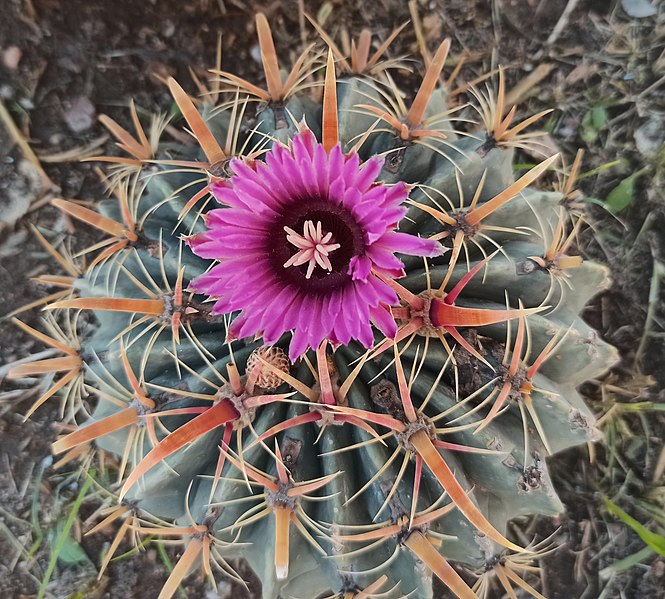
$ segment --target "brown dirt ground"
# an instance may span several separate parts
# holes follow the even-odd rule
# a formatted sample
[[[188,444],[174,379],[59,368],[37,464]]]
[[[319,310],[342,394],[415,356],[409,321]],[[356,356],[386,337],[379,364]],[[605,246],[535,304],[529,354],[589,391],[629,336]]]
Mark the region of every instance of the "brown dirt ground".
[[[623,164],[583,180],[585,194],[602,200],[627,174],[646,167],[648,172],[638,180],[631,206],[616,220],[600,207],[591,206],[588,219],[592,227],[583,236],[579,250],[611,265],[615,285],[591,304],[586,317],[622,352],[623,362],[612,374],[612,384],[629,389],[628,398],[664,402],[665,370],[662,336],[646,341],[639,365],[634,360],[643,335],[654,260],[663,261],[663,157],[637,151],[634,133],[651,116],[665,110],[660,100],[665,72],[665,11],[655,18],[629,19],[617,1],[517,0],[419,0],[419,8],[430,49],[445,35],[453,38],[453,61],[465,50],[470,56],[458,78],[460,84],[500,64],[506,67],[510,88],[534,73],[541,64],[551,65],[548,74],[523,98],[522,114],[556,107],[549,124],[551,143],[571,159],[578,147],[586,147],[585,171],[621,158]],[[298,0],[244,2],[240,0],[114,0],[4,0],[0,5],[0,98],[38,156],[49,156],[97,142],[104,134],[95,117],[103,112],[126,124],[129,98],[148,111],[166,110],[172,103],[161,80],[168,74],[189,82],[189,66],[202,75],[213,62],[218,32],[223,32],[223,68],[260,80],[252,13],[266,11],[282,58],[291,59],[304,38],[313,39],[312,29],[302,26]],[[568,512],[556,521],[522,522],[519,529],[543,536],[559,527],[563,548],[544,562],[543,591],[550,599],[665,597],[665,562],[652,559],[607,582],[599,574],[604,567],[644,547],[638,537],[604,512],[598,494],[643,493],[664,483],[652,480],[665,431],[662,415],[650,414],[648,434],[635,419],[627,423],[635,438],[623,440],[617,450],[629,458],[632,477],[617,476],[610,467],[609,452],[599,446],[595,465],[581,449],[551,459],[551,468]],[[48,542],[22,556],[18,545],[29,551],[42,530],[46,536],[61,522],[79,486],[69,475],[49,469],[49,446],[56,435],[57,406],[43,408],[28,424],[21,421],[30,397],[7,394],[13,389],[7,382],[0,406],[0,597],[34,597],[49,560]],[[48,191],[5,129],[0,125],[0,312],[6,313],[43,294],[28,278],[46,271],[46,256],[27,228],[30,223],[65,234],[70,226],[47,205]],[[91,561],[88,565],[58,567],[47,590],[50,597],[154,598],[166,577],[166,570],[154,548],[112,563],[103,580],[97,583],[95,565],[105,538],[79,538]],[[337,36],[343,28],[354,34],[366,26],[383,36],[410,17],[406,1],[378,0],[361,4],[347,0],[304,2],[310,15],[333,10],[326,27]],[[57,196],[92,200],[103,195],[91,163],[46,162],[42,164]],[[0,318],[0,366],[44,348]],[[185,591],[188,597],[241,597],[239,589],[222,584],[215,594],[193,575]],[[584,115],[602,105],[608,120],[590,141]],[[411,55],[418,52],[413,28],[407,27],[392,51]],[[608,408],[600,398],[601,382],[584,388],[600,413]],[[556,39],[548,41],[568,4],[577,4]],[[74,531],[93,512],[94,506],[85,503]],[[37,310],[22,316],[30,325],[39,322]],[[653,327],[656,331],[663,314],[656,309]],[[415,79],[405,78],[404,88],[411,93]],[[102,150],[111,151],[111,141],[100,140]]]

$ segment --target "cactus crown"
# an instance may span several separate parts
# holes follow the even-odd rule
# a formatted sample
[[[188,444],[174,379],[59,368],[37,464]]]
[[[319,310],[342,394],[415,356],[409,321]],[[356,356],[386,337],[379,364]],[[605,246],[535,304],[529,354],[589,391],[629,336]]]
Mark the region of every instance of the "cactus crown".
[[[16,367],[12,376],[59,372],[59,378],[29,411],[61,392],[71,421],[85,420],[55,443],[54,451],[70,460],[95,447],[117,457],[117,507],[96,529],[118,519],[123,522],[103,569],[127,530],[183,540],[184,551],[159,597],[171,597],[184,577],[199,564],[214,584],[215,571],[243,584],[230,559],[244,556],[262,580],[264,597],[315,597],[330,590],[339,597],[431,597],[431,573],[461,598],[486,596],[494,581],[542,596],[522,578],[525,566],[550,547],[549,541],[525,548],[506,538],[507,520],[525,514],[555,515],[563,509],[548,477],[546,456],[595,438],[594,419],[574,387],[605,370],[616,355],[577,315],[591,296],[608,284],[606,268],[568,254],[581,221],[570,209],[571,180],[562,193],[529,187],[559,158],[551,156],[515,180],[512,167],[513,150],[533,141],[525,129],[544,114],[514,124],[515,108],[506,111],[503,71],[495,95],[476,94],[482,128],[460,134],[440,79],[450,47],[449,39],[439,45],[409,106],[386,71],[400,63],[383,58],[398,29],[371,55],[371,34],[363,30],[348,59],[316,24],[329,49],[326,61],[310,46],[286,75],[281,72],[266,17],[258,14],[257,27],[265,74],[265,89],[218,68],[213,91],[196,102],[172,79],[168,85],[197,145],[161,141],[166,120],[157,116],[146,133],[132,103],[133,133],[102,116],[124,155],[107,157],[110,198],[95,211],[75,201],[54,200],[59,210],[105,233],[104,240],[88,249],[88,266],[76,264],[35,232],[66,273],[44,281],[62,289],[49,297],[43,334],[18,320],[18,325],[62,355]],[[75,316],[81,309],[94,312],[96,323],[79,330]],[[479,575],[472,589],[451,562]],[[90,394],[96,407],[90,419],[80,418]]]

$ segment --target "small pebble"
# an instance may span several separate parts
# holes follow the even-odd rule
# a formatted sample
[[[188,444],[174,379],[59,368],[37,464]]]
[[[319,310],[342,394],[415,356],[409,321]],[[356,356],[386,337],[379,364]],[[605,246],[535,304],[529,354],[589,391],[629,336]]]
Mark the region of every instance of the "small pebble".
[[[647,158],[652,158],[656,156],[665,142],[665,115],[653,113],[649,119],[637,128],[634,132],[635,145],[639,152]]]
[[[18,66],[22,56],[22,52],[20,48],[16,46],[10,46],[2,52],[2,59],[4,66],[11,70],[15,70]]]
[[[164,37],[168,38],[172,37],[176,30],[176,27],[174,22],[169,20],[167,20],[164,25],[161,32]]]
[[[69,103],[64,112],[64,119],[71,131],[75,133],[79,133],[90,129],[95,122],[96,112],[95,108],[91,101],[86,96],[77,96]]]

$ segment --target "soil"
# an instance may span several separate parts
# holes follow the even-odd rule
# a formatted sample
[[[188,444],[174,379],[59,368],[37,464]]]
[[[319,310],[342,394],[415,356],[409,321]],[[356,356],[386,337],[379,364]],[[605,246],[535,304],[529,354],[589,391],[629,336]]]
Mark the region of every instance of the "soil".
[[[571,161],[578,147],[586,148],[583,172],[621,160],[580,182],[584,194],[598,201],[587,205],[588,228],[582,235],[578,246],[583,255],[609,264],[614,282],[610,290],[595,298],[584,317],[621,351],[622,361],[605,380],[588,383],[583,390],[600,415],[607,412],[613,400],[665,402],[665,350],[662,333],[662,299],[651,284],[655,263],[665,264],[664,164],[661,90],[665,71],[665,6],[654,17],[630,18],[621,5],[638,3],[601,0],[420,0],[417,4],[430,51],[442,37],[453,37],[453,63],[465,52],[468,57],[455,82],[460,85],[499,65],[506,66],[509,90],[547,65],[547,72],[522,99],[519,115],[554,107],[547,141]],[[312,28],[304,25],[298,0],[244,2],[240,0],[114,0],[4,0],[0,6],[0,101],[41,162],[42,173],[0,122],[0,313],[8,313],[46,293],[29,278],[47,272],[47,256],[30,231],[31,224],[66,236],[73,226],[47,203],[53,197],[95,200],[105,195],[93,163],[58,159],[96,143],[95,153],[114,153],[114,146],[96,120],[103,113],[126,125],[130,98],[146,112],[170,111],[172,101],[163,81],[170,74],[187,86],[191,69],[202,78],[214,63],[218,34],[222,36],[223,68],[261,82],[253,15],[258,9],[267,13],[281,58],[290,63],[304,40],[314,40]],[[557,529],[561,549],[543,561],[543,592],[549,599],[665,597],[665,561],[650,556],[635,567],[609,577],[607,566],[645,547],[637,535],[603,509],[601,494],[614,498],[630,511],[630,497],[653,497],[662,510],[663,479],[653,480],[665,437],[663,411],[626,418],[625,436],[613,446],[598,445],[594,463],[583,448],[550,459],[551,472],[568,511],[558,519],[517,522],[524,534],[543,538]],[[0,500],[0,597],[35,597],[49,562],[50,547],[82,483],[74,466],[54,471],[49,447],[57,434],[58,404],[47,405],[25,424],[22,417],[37,389],[15,393],[1,366],[45,349],[36,341],[0,317]],[[51,598],[155,598],[169,573],[156,549],[150,546],[130,559],[114,560],[99,582],[95,571],[102,548],[114,535],[82,536],[97,505],[86,501],[72,530],[86,559],[60,561],[45,592]],[[380,0],[362,5],[348,0],[302,2],[309,13],[320,18],[330,11],[326,27],[336,40],[344,29],[354,35],[367,26],[382,38],[410,17],[406,1]],[[625,177],[642,169],[644,174],[636,179],[630,206],[615,217],[603,207],[604,199]],[[198,576],[189,576],[183,597],[242,597],[246,591],[222,581],[214,592]],[[393,55],[419,53],[413,28],[407,27],[392,48]],[[238,565],[254,596],[260,596],[259,584],[246,567]],[[660,115],[645,143],[635,132]],[[39,309],[21,314],[27,325],[38,325]],[[402,88],[411,94],[418,77],[403,76]],[[78,226],[75,250],[90,243]],[[436,586],[437,597],[446,597],[446,590]],[[166,550],[172,562],[178,549]],[[621,469],[612,457],[621,456]],[[132,548],[124,541],[121,552]]]

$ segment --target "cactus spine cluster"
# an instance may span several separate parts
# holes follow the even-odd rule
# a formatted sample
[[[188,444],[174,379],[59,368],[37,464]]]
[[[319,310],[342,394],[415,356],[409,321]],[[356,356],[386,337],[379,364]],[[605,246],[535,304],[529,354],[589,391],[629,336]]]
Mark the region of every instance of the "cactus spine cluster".
[[[540,191],[529,186],[558,160],[552,156],[516,179],[512,167],[514,150],[534,141],[525,130],[542,114],[515,125],[514,110],[506,111],[503,73],[496,94],[475,93],[481,129],[461,133],[440,78],[451,43],[444,41],[430,61],[417,94],[408,107],[387,71],[395,64],[383,57],[396,32],[370,56],[371,35],[364,30],[347,60],[324,32],[329,57],[308,48],[287,75],[281,72],[266,18],[259,14],[257,23],[267,89],[220,70],[200,99],[189,97],[173,79],[168,84],[196,144],[162,141],[165,119],[155,118],[147,135],[133,107],[134,133],[103,117],[124,155],[100,158],[110,165],[106,181],[112,196],[93,210],[73,200],[53,201],[64,213],[104,232],[105,240],[90,249],[87,267],[75,264],[38,235],[67,272],[44,281],[62,288],[48,300],[44,334],[17,320],[17,324],[59,352],[59,357],[16,367],[13,377],[52,371],[60,376],[32,410],[59,392],[77,429],[57,440],[53,451],[70,459],[99,449],[117,458],[117,506],[101,524],[122,523],[112,551],[128,531],[183,541],[183,553],[159,597],[171,597],[186,574],[200,567],[212,581],[221,574],[243,584],[232,564],[244,557],[262,581],[264,597],[432,597],[432,573],[461,598],[486,596],[495,581],[541,596],[524,578],[524,567],[544,546],[524,548],[505,537],[509,519],[528,514],[556,515],[563,510],[547,472],[546,456],[596,438],[594,419],[575,387],[607,369],[616,355],[578,315],[590,298],[609,283],[606,268],[568,253],[581,220],[572,194],[574,175],[560,191]],[[80,330],[75,317],[82,310],[94,313],[93,323]],[[80,417],[86,405],[96,406],[88,419]],[[308,190],[291,199],[289,189]]]

